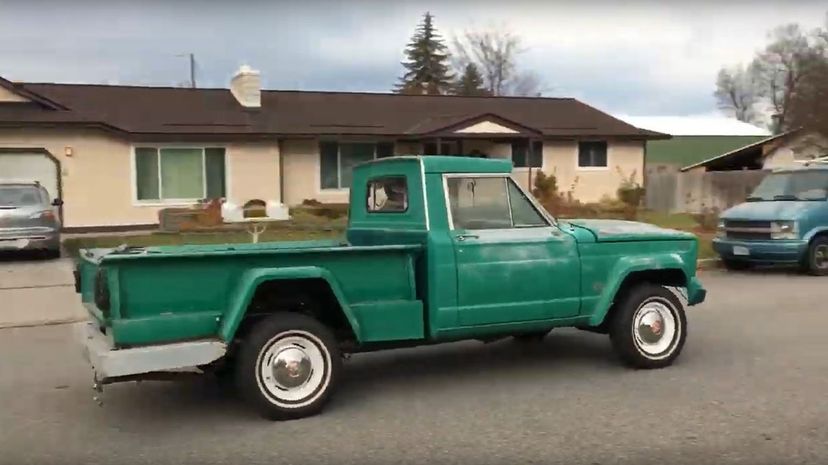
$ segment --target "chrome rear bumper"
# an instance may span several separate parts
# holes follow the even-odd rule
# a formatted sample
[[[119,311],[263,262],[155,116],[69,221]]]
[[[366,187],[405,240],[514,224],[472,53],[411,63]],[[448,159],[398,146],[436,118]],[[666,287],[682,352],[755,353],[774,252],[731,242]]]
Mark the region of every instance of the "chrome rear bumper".
[[[83,357],[91,364],[96,380],[102,383],[113,382],[122,377],[133,377],[137,375],[196,367],[210,363],[224,356],[227,349],[226,344],[219,340],[206,340],[156,345],[125,349],[114,348],[111,339],[99,330],[95,322],[85,322],[75,325],[76,337],[81,344]]]

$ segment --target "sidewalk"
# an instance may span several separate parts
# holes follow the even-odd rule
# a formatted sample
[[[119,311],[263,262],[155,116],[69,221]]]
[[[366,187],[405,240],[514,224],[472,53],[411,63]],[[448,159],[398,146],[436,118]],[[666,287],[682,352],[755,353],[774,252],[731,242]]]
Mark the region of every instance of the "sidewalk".
[[[74,290],[71,260],[33,260],[12,260],[0,262],[0,328],[66,323],[84,320],[86,312]]]

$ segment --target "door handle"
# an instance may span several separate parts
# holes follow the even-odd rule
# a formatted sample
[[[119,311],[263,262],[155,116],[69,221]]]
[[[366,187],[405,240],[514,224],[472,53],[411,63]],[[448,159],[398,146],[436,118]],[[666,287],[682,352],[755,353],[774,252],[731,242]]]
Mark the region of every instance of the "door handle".
[[[478,235],[470,234],[458,234],[460,235],[456,236],[457,240],[460,241],[464,241],[467,239],[472,238],[476,239],[480,237]]]

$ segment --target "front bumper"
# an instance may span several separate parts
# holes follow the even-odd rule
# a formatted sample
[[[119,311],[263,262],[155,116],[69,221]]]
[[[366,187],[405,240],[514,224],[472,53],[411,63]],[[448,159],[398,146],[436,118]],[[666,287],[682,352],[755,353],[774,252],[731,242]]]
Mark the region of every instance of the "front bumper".
[[[224,356],[227,349],[225,342],[217,340],[207,340],[165,344],[124,349],[115,348],[110,337],[100,331],[98,324],[92,322],[76,324],[76,337],[80,343],[83,357],[90,363],[96,380],[102,383],[114,382],[121,378],[152,373],[190,368],[210,363]]]
[[[713,241],[713,247],[717,254],[723,259],[727,260],[772,263],[798,263],[807,251],[808,245],[808,241],[798,240],[747,241],[742,241],[723,238],[715,238]],[[748,251],[748,255],[738,255],[734,253],[734,247],[741,247]]]
[[[54,250],[60,248],[60,234],[59,230],[47,227],[30,227],[26,228],[0,228],[0,250],[38,250],[45,249]]]

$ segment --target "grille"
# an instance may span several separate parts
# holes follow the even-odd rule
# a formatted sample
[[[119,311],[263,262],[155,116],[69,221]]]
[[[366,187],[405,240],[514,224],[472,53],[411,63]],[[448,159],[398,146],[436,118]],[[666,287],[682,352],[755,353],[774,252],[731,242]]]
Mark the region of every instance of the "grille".
[[[730,239],[745,240],[771,240],[771,232],[757,232],[735,231],[726,231],[726,237]]]
[[[770,221],[763,221],[741,220],[725,220],[725,228],[759,228],[768,229],[772,226]]]

